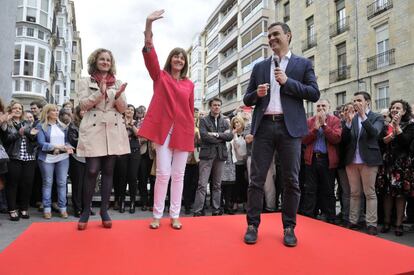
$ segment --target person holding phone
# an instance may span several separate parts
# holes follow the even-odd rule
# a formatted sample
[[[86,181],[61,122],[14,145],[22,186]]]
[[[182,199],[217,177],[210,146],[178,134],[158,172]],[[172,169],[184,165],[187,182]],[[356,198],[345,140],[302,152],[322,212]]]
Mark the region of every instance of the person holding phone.
[[[385,135],[382,140],[384,147],[383,157],[384,163],[379,170],[377,180],[377,188],[381,196],[383,196],[384,218],[384,224],[380,231],[385,234],[391,230],[391,217],[393,206],[395,206],[395,227],[394,232],[396,236],[403,236],[403,228],[402,224],[405,208],[406,198],[412,195],[412,186],[414,179],[414,172],[411,168],[414,161],[412,154],[409,149],[414,139],[414,124],[411,120],[412,112],[411,106],[404,100],[394,100],[389,107],[389,114],[390,122],[386,130]]]
[[[91,76],[85,78],[80,81],[78,94],[80,107],[85,113],[79,127],[79,138],[76,150],[77,156],[81,157],[85,157],[86,161],[87,178],[85,184],[85,191],[83,194],[83,208],[78,225],[78,229],[82,230],[86,229],[90,213],[90,207],[98,173],[101,171],[101,202],[100,213],[103,227],[108,228],[112,228],[112,221],[108,213],[108,208],[113,180],[113,174],[116,156],[130,153],[130,149],[128,136],[122,115],[125,111],[127,107],[126,97],[124,93],[127,83],[123,83],[115,78],[116,69],[114,57],[110,50],[99,48],[92,53],[88,59],[88,72]]]
[[[181,48],[174,48],[169,54],[163,69],[160,68],[152,37],[152,23],[163,17],[164,10],[159,10],[151,13],[146,19],[145,36],[145,45],[143,49],[143,54],[146,67],[154,83],[154,94],[152,98],[145,118],[139,131],[139,135],[155,143],[156,151],[156,178],[154,195],[153,220],[149,227],[155,229],[159,228],[164,209],[168,183],[171,176],[170,207],[171,227],[180,230],[182,226],[179,220],[185,168],[189,151],[194,151],[194,83],[187,77],[188,65],[188,58],[185,50]]]

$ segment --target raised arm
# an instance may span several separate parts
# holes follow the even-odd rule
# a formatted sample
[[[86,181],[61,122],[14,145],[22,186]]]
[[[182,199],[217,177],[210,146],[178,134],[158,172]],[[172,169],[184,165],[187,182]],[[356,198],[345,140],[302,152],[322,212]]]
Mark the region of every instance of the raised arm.
[[[143,51],[144,60],[148,71],[151,77],[154,81],[159,77],[160,72],[160,68],[157,56],[154,49],[153,40],[152,26],[152,22],[161,18],[163,18],[162,14],[164,13],[164,10],[153,11],[146,19],[146,24],[144,33],[145,39],[145,45]]]

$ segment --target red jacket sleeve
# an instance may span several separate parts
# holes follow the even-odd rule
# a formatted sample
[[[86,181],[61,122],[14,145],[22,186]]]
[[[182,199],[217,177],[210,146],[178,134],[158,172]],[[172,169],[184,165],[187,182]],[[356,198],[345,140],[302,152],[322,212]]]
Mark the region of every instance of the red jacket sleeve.
[[[153,81],[155,81],[159,78],[161,70],[160,67],[157,55],[155,49],[156,48],[151,47],[147,52],[144,48],[143,53],[143,55],[146,67]]]
[[[340,120],[336,117],[332,116],[331,115],[327,121],[327,126],[324,127],[324,133],[325,137],[329,143],[333,144],[337,144],[341,141],[341,137],[342,131]]]

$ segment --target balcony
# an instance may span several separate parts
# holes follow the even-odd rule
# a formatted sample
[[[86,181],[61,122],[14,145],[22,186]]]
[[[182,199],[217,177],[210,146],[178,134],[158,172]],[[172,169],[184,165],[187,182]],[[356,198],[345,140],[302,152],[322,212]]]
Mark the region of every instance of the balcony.
[[[236,28],[229,33],[221,38],[221,41],[219,42],[218,49],[220,51],[222,51],[223,48],[225,48],[231,43],[237,39],[238,35],[237,28]]]
[[[388,108],[390,103],[390,101],[389,97],[385,97],[387,98],[376,99],[375,101],[376,105],[376,109],[381,109]]]
[[[237,76],[235,75],[228,78],[224,78],[222,82],[221,80],[220,91],[221,93],[226,92],[231,89],[235,87],[237,87],[238,82],[237,80]]]
[[[285,23],[290,20],[290,15],[287,15],[283,17],[283,22]]]
[[[237,62],[238,59],[237,50],[233,50],[235,51],[233,52],[227,56],[223,58],[220,62],[219,66],[220,70],[224,70],[230,66]]]
[[[349,30],[349,16],[342,19],[331,25],[330,26],[330,38],[334,37],[340,34],[345,32],[345,31]]]
[[[393,3],[392,0],[378,0],[367,6],[367,19],[370,19],[392,8],[393,7]]]
[[[330,83],[334,83],[340,81],[350,78],[350,71],[351,65],[347,65],[349,66],[344,66],[337,69],[338,70],[330,71],[329,76],[329,81]]]
[[[376,70],[380,68],[395,64],[395,49],[391,49],[391,50],[386,51],[377,55],[367,58],[367,72],[371,72]]]
[[[317,44],[317,38],[316,33],[311,36],[307,36],[309,37],[307,39],[302,41],[302,50],[303,52],[308,50],[316,46]]]

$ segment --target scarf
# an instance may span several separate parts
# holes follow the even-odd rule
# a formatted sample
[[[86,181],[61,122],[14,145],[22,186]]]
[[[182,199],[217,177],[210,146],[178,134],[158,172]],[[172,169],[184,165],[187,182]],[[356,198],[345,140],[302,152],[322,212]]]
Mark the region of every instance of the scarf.
[[[101,83],[104,79],[105,79],[107,87],[110,87],[114,85],[116,80],[114,75],[109,73],[105,76],[107,77],[105,78],[103,76],[104,75],[98,72],[94,72],[96,73],[92,74],[91,78],[95,80],[98,84],[99,87]]]

